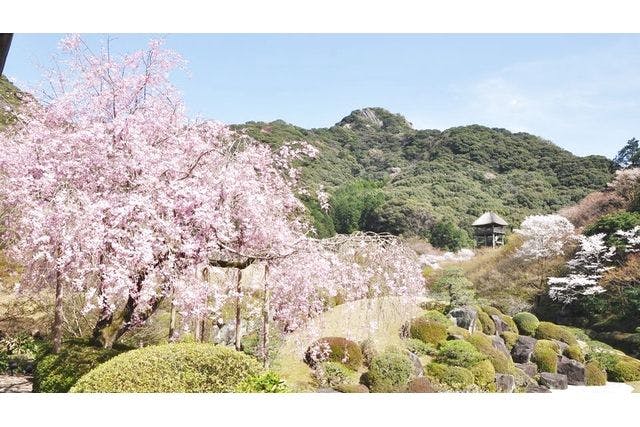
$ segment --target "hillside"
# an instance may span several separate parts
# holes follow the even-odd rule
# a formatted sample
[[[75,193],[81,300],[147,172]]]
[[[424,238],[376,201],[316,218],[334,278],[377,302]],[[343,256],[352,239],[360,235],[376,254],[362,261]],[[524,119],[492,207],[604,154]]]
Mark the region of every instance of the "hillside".
[[[486,210],[494,210],[515,226],[528,214],[553,212],[578,201],[590,192],[605,186],[612,176],[612,161],[602,156],[578,157],[546,140],[526,133],[513,133],[506,130],[475,125],[457,127],[445,130],[416,130],[403,116],[378,108],[369,108],[355,111],[330,128],[304,129],[279,120],[270,123],[250,122],[235,126],[259,140],[276,146],[286,140],[306,140],[320,148],[319,158],[302,166],[304,182],[312,189],[322,184],[333,193],[358,178],[372,183],[363,187],[380,189],[382,202],[375,204],[360,228],[397,233],[427,235],[434,223],[443,220],[450,221],[469,231],[469,223]]]
[[[0,130],[13,120],[12,113],[14,109],[20,102],[20,92],[3,74],[0,78]]]

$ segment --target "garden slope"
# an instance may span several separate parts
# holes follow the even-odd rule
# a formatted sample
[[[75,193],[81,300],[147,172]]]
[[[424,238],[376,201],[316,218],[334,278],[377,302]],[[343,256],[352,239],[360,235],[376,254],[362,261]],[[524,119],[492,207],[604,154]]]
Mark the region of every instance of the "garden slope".
[[[284,141],[303,140],[314,144],[320,151],[317,158],[302,165],[303,180],[311,189],[323,185],[331,190],[357,178],[380,181],[385,194],[385,204],[377,211],[378,231],[410,233],[410,217],[438,220],[448,219],[468,230],[471,222],[486,210],[495,211],[512,224],[517,224],[527,215],[534,213],[549,213],[576,202],[593,190],[603,188],[611,177],[611,161],[601,156],[578,157],[541,138],[525,133],[513,133],[506,130],[475,125],[457,127],[445,130],[416,130],[403,117],[380,108],[356,110],[332,127],[307,130],[279,121],[269,123],[251,122],[236,126],[261,141],[277,146]],[[399,218],[400,224],[392,223],[394,218]]]

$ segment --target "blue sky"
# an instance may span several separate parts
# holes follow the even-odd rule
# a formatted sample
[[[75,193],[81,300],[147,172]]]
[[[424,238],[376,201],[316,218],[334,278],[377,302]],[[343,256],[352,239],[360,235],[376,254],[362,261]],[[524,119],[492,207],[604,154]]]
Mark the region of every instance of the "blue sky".
[[[537,134],[579,155],[600,154],[612,157],[630,137],[640,137],[640,35],[259,35],[188,35],[166,34],[167,46],[181,53],[188,62],[189,73],[177,73],[172,79],[184,95],[191,115],[238,123],[250,120],[282,120],[305,127],[326,127],[335,123],[354,109],[376,105],[402,114],[418,128],[446,128],[474,123]],[[37,64],[47,66],[61,36],[16,34],[3,72],[23,87],[37,84],[40,75]],[[114,35],[116,50],[128,51],[143,47],[151,35]],[[97,47],[104,35],[83,36]]]

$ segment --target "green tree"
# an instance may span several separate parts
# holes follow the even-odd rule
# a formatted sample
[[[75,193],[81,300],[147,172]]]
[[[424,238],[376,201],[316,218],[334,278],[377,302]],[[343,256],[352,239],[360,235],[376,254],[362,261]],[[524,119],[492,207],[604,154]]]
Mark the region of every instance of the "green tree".
[[[371,226],[373,212],[384,202],[384,195],[378,183],[366,180],[359,179],[344,185],[336,190],[330,200],[331,210],[331,214],[336,232],[349,234],[359,230],[366,231],[371,230]]]
[[[614,158],[614,163],[616,167],[620,168],[624,168],[632,166],[640,166],[640,152],[639,141],[634,137],[627,141],[626,145],[620,150]]]
[[[473,283],[465,277],[462,269],[458,267],[452,267],[444,270],[441,277],[433,284],[433,291],[448,296],[452,307],[457,307],[467,305],[473,303],[475,300],[475,291]]]
[[[466,246],[470,246],[471,240],[467,232],[450,221],[443,221],[436,223],[430,233],[430,242],[433,246],[453,251],[457,251]]]

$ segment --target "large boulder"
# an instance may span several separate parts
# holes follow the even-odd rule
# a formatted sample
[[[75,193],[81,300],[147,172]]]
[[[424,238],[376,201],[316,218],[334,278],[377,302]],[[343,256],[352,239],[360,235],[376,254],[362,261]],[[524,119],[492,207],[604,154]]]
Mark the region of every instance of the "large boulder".
[[[502,319],[502,318],[496,315],[492,315],[490,316],[493,321],[495,325],[496,332],[497,336],[506,331],[510,331],[508,326]]]
[[[515,366],[519,369],[521,369],[524,373],[530,377],[534,377],[538,373],[537,366],[535,363],[528,362],[530,363],[516,363]]]
[[[548,387],[552,389],[558,389],[563,390],[568,388],[568,383],[567,376],[563,374],[557,374],[545,372],[541,372],[539,376],[539,383],[540,385]]]
[[[412,377],[417,378],[417,377],[421,377],[424,375],[424,371],[423,366],[418,356],[415,354],[411,352],[407,352],[408,356],[412,363],[413,368],[412,369]]]
[[[492,346],[496,349],[500,351],[502,353],[509,359],[511,355],[503,339],[499,336],[495,335],[496,336],[491,336]]]
[[[585,385],[585,366],[579,362],[563,356],[558,361],[557,373],[566,375],[567,379],[569,385]]]
[[[515,363],[527,363],[531,362],[531,356],[534,350],[537,340],[532,337],[522,335],[518,337],[518,338],[514,346],[511,351],[511,355]]]
[[[503,393],[513,393],[516,387],[515,378],[513,375],[507,374],[503,374],[497,373],[495,375],[496,391]]]
[[[449,312],[449,315],[457,326],[465,329],[471,332],[475,332],[478,322],[478,313],[476,309],[470,306],[465,306],[461,307],[455,308]]]
[[[570,346],[569,345],[561,341],[553,339],[552,341],[558,345],[560,354],[564,354],[566,349]]]

